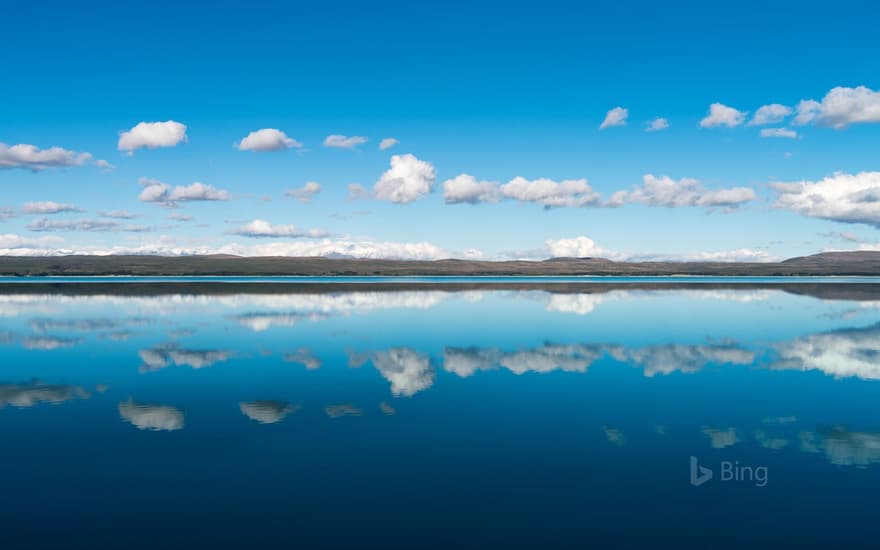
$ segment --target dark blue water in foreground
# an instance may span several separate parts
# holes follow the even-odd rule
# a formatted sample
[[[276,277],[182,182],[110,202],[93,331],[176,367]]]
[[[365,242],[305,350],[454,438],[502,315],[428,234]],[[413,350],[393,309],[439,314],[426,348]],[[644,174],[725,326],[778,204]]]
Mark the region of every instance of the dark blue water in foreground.
[[[0,295],[0,523],[4,548],[500,547],[527,548],[674,545],[681,547],[876,547],[877,498],[880,479],[880,297],[862,291],[819,297],[777,289],[702,289],[685,290],[531,291],[390,291],[262,294],[61,295],[25,293]]]

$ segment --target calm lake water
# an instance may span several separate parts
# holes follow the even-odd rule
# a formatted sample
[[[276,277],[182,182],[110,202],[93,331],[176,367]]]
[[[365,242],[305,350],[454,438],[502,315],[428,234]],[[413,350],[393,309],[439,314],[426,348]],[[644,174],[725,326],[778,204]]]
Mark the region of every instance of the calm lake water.
[[[107,284],[91,292],[33,289],[0,293],[0,520],[4,548],[333,547],[415,548],[420,547],[598,547],[673,543],[696,547],[876,546],[877,498],[880,491],[880,297],[875,285],[695,285],[684,288],[643,288],[621,285],[535,289],[431,288],[398,290],[212,289],[210,293],[161,290],[126,291]]]

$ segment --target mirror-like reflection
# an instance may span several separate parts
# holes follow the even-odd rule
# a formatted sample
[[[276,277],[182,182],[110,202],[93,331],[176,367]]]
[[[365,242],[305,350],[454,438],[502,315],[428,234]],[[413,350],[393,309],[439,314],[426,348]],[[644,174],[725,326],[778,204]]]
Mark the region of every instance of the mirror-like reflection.
[[[267,530],[290,521],[310,533],[338,502],[354,502],[366,525],[391,512],[424,530],[428,524],[416,511],[434,500],[459,503],[468,518],[482,517],[495,529],[568,521],[567,525],[624,525],[632,513],[622,503],[638,499],[686,517],[703,512],[709,495],[723,513],[742,514],[735,502],[766,513],[797,501],[805,521],[818,522],[839,501],[854,520],[867,509],[861,491],[880,489],[880,417],[876,413],[880,373],[880,292],[871,285],[819,285],[716,288],[708,286],[493,288],[303,292],[121,292],[0,294],[0,429],[9,462],[0,484],[12,487],[27,482],[35,500],[3,511],[11,518],[55,494],[45,472],[57,471],[56,457],[68,457],[66,490],[125,478],[131,494],[119,497],[132,510],[162,494],[183,494],[160,515],[166,522],[188,515],[187,501],[223,518],[222,498],[202,498],[216,490],[266,516]],[[687,482],[690,456],[715,476],[699,489]],[[109,503],[88,501],[76,514],[114,514]],[[523,508],[541,501],[543,511],[528,517]],[[646,519],[653,530],[669,527],[659,519]],[[742,481],[760,470],[761,485]],[[725,526],[708,519],[707,528],[724,531]],[[58,522],[60,510],[45,512]]]

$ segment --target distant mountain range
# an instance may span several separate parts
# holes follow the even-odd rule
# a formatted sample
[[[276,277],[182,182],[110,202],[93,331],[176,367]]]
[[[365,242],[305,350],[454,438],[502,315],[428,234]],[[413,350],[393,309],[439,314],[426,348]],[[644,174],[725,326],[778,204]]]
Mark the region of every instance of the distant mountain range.
[[[600,258],[555,258],[542,261],[477,261],[452,259],[431,261],[308,257],[244,257],[220,255],[167,257],[161,256],[102,256],[0,257],[0,276],[106,276],[117,275],[140,276],[456,276],[769,276],[829,276],[833,275],[880,276],[880,251],[854,251],[850,252],[830,252],[795,258],[773,263],[720,262],[617,262]]]

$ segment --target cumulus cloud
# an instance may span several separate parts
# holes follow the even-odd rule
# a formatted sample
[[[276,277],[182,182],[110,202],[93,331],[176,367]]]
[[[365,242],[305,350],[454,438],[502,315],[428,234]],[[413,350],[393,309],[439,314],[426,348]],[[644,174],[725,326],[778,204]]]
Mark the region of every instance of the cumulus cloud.
[[[592,239],[585,236],[579,236],[572,238],[566,238],[555,240],[547,240],[546,245],[552,257],[604,257],[609,252],[598,246]]]
[[[130,399],[126,402],[118,403],[118,411],[122,419],[130,423],[139,429],[153,431],[173,431],[182,429],[184,425],[184,414],[180,409],[166,405],[140,404]]]
[[[273,151],[280,151],[302,147],[302,143],[288,136],[282,130],[271,128],[266,128],[250,132],[246,137],[236,144],[237,148],[242,151],[266,152]]]
[[[591,187],[585,179],[556,181],[546,178],[540,178],[532,180],[519,176],[502,185],[496,182],[479,180],[468,174],[461,174],[443,183],[445,202],[449,204],[465,203],[496,202],[503,200],[512,200],[535,203],[547,208],[560,207],[578,207],[599,205],[600,197]]]
[[[780,104],[769,104],[760,107],[749,122],[749,126],[773,124],[779,123],[787,117],[791,115],[794,111],[791,107]]]
[[[556,181],[545,178],[530,180],[519,176],[499,187],[502,197],[525,202],[533,202],[542,205],[546,208],[559,207],[581,207],[599,204],[600,195],[592,189],[586,179]]]
[[[635,188],[631,191],[620,191],[611,196],[608,202],[608,206],[620,206],[627,203],[639,203],[651,206],[674,207],[695,206],[710,207],[735,208],[756,198],[756,194],[752,189],[744,187],[738,187],[714,190],[705,189],[697,179],[684,178],[677,181],[667,176],[656,176],[652,174],[646,174],[643,178],[643,185]]]
[[[296,411],[299,407],[286,402],[271,400],[260,400],[251,402],[243,402],[239,404],[241,412],[250,419],[262,424],[271,424],[280,422],[289,414]]]
[[[645,130],[649,132],[659,131],[667,129],[670,126],[667,118],[657,117],[647,123]]]
[[[92,160],[92,155],[88,153],[79,153],[59,147],[51,147],[47,149],[41,149],[36,146],[28,144],[19,144],[10,146],[5,143],[0,142],[0,169],[22,168],[37,172],[48,168],[81,166]]]
[[[793,123],[800,125],[812,123],[823,126],[829,126],[839,130],[853,124],[864,123],[880,123],[880,91],[875,91],[863,86],[853,87],[836,87],[829,91],[820,102],[811,99],[802,101],[798,104],[797,113]]]
[[[863,172],[856,174],[837,173],[818,181],[807,181],[775,183],[771,185],[779,194],[773,206],[793,211],[805,216],[849,223],[866,223],[880,228],[880,172]]]
[[[333,134],[335,135],[328,135],[323,142],[324,147],[334,148],[353,149],[367,141],[367,138],[362,136],[351,136],[339,135]]]
[[[168,206],[172,206],[179,202],[202,201],[224,201],[229,199],[228,191],[216,189],[210,185],[199,182],[195,182],[188,186],[172,186],[154,179],[140,178],[139,182],[143,189],[139,196],[139,201],[159,203]]]
[[[385,138],[380,141],[379,145],[379,149],[384,151],[400,143],[397,139],[389,137],[390,138]]]
[[[47,218],[41,218],[31,222],[26,226],[29,230],[37,232],[68,231],[99,232],[132,232],[139,233],[152,231],[151,227],[143,225],[123,224],[116,221],[89,219],[65,220],[51,220]]]
[[[712,103],[708,115],[700,121],[700,127],[706,128],[710,128],[722,126],[733,127],[741,125],[745,119],[746,113],[720,103]]]
[[[99,168],[103,172],[108,173],[114,170],[116,167],[107,161],[102,159],[95,160],[95,166]]]
[[[599,128],[601,130],[606,128],[626,125],[628,114],[628,109],[620,107],[616,107],[608,111],[604,119]]]
[[[59,203],[52,201],[42,201],[38,202],[28,202],[23,205],[23,212],[27,214],[46,214],[69,213],[83,212],[83,210],[72,204]]]
[[[798,137],[798,133],[796,131],[786,128],[765,128],[760,131],[760,136],[766,138],[788,138],[793,139]]]
[[[402,204],[412,202],[431,192],[436,178],[434,167],[431,163],[419,159],[411,154],[391,156],[390,169],[383,173],[373,188],[373,193],[376,198]]]
[[[312,181],[306,183],[303,187],[285,191],[285,196],[291,198],[295,199],[299,202],[305,204],[311,202],[311,199],[321,191],[321,187],[319,183]]]
[[[454,178],[447,180],[443,183],[444,195],[445,202],[449,204],[467,203],[474,204],[482,202],[496,202],[500,200],[501,194],[498,183],[489,181],[479,181],[474,177],[468,174],[460,174]]]
[[[0,383],[0,410],[8,405],[20,408],[28,408],[43,403],[58,404],[77,399],[87,399],[91,396],[83,387],[68,385],[52,385],[37,381],[23,383]]]
[[[187,140],[186,130],[187,126],[181,123],[171,120],[163,122],[141,122],[129,130],[120,132],[118,143],[118,150],[132,153],[138,149],[145,148],[152,149],[166,147],[172,147]]]
[[[280,238],[284,237],[293,238],[305,237],[318,238],[327,236],[328,232],[320,230],[303,230],[293,225],[280,225],[272,224],[264,220],[256,219],[248,223],[235,229],[230,231],[230,234],[253,238]]]

